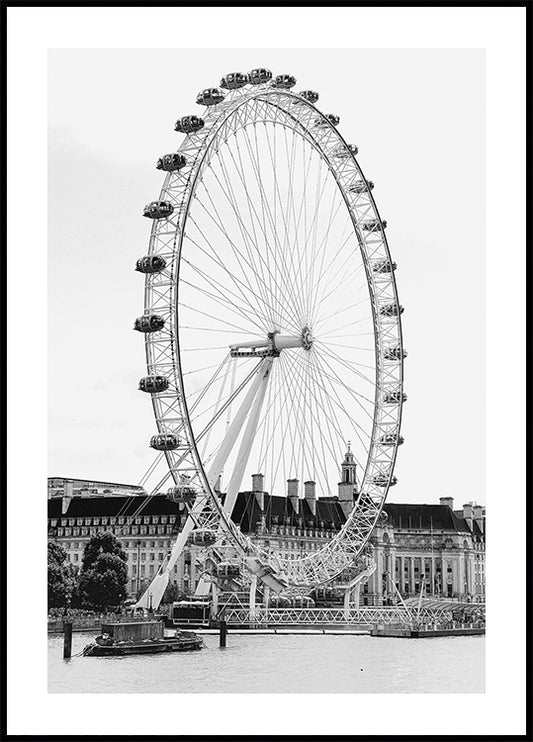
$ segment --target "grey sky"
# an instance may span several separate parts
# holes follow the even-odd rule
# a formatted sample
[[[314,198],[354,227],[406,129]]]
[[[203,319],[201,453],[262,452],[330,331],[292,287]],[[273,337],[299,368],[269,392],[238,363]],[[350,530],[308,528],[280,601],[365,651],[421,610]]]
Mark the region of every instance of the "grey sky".
[[[360,147],[358,160],[375,185],[374,194],[382,216],[387,219],[389,244],[396,263],[406,349],[406,393],[403,430],[406,442],[399,450],[396,472],[400,482],[389,495],[395,501],[435,501],[440,495],[453,495],[459,505],[471,499],[484,500],[484,56],[476,50],[254,50],[52,51],[49,57],[49,417],[49,474],[136,483],[155,457],[147,442],[155,429],[149,398],[136,390],[145,366],[142,338],[131,330],[134,318],[142,312],[142,278],[132,270],[136,258],[146,252],[150,225],[141,215],[144,203],[158,196],[163,177],[153,166],[158,155],[174,150],[181,138],[172,129],[177,116],[201,111],[194,101],[198,89],[217,84],[223,73],[267,65],[274,73],[289,72],[298,77],[297,89],[312,88],[320,92],[319,108],[341,115],[340,133]]]

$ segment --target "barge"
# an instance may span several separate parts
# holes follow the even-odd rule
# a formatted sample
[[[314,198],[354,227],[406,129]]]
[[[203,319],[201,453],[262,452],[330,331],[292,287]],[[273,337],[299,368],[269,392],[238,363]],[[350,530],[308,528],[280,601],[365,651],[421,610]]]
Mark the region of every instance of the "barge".
[[[461,626],[453,628],[412,628],[408,627],[376,627],[371,630],[371,635],[375,637],[394,637],[417,638],[458,636],[485,635],[485,627]]]
[[[192,631],[176,630],[174,636],[164,637],[164,625],[162,621],[133,622],[102,624],[101,633],[94,642],[85,646],[82,652],[83,656],[123,656],[141,654],[156,654],[166,652],[198,651],[204,646],[202,638]]]

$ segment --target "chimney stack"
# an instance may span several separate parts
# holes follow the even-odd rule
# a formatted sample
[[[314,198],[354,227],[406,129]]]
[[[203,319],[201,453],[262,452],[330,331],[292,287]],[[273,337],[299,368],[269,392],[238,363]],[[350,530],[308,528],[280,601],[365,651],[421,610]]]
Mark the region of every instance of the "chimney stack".
[[[304,490],[305,498],[313,515],[316,516],[316,483],[313,481],[305,481],[304,484]]]
[[[472,529],[473,525],[473,506],[471,502],[463,505],[463,518],[467,523],[469,528]]]
[[[287,491],[288,497],[296,514],[298,514],[299,510],[299,479],[288,479],[287,482]]]
[[[473,510],[473,517],[479,528],[484,533],[484,523],[483,506],[479,505],[474,505]]]
[[[69,480],[64,480],[64,487],[62,501],[62,515],[64,515],[67,511],[73,496],[73,482]]]
[[[264,511],[264,478],[263,474],[259,473],[252,475],[252,490],[259,507],[261,511]]]
[[[445,506],[449,507],[453,512],[453,507],[454,499],[453,497],[440,497],[440,504],[441,506]]]

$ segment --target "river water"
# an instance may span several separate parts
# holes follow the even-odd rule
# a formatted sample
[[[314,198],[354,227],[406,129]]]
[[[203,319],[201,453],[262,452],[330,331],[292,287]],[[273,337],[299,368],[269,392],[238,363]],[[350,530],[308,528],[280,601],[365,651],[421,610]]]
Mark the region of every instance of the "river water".
[[[365,635],[240,635],[228,633],[226,648],[218,648],[218,635],[204,635],[205,649],[193,652],[117,658],[105,657],[72,657],[69,661],[62,658],[63,634],[50,635],[48,641],[49,665],[49,692],[56,693],[329,693],[483,693],[485,689],[485,636],[444,637],[416,639],[373,637]],[[72,655],[94,640],[95,633],[74,632]]]

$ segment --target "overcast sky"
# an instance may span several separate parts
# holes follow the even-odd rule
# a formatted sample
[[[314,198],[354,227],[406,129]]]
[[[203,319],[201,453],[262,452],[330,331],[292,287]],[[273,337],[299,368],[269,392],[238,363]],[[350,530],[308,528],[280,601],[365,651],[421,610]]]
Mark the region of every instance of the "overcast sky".
[[[158,196],[163,176],[153,166],[158,156],[174,150],[182,138],[172,130],[177,116],[202,112],[194,101],[198,90],[218,83],[224,73],[266,65],[276,74],[287,72],[297,76],[296,90],[311,88],[320,92],[319,109],[341,115],[340,134],[359,147],[358,163],[375,184],[374,194],[381,214],[387,221],[389,246],[398,267],[396,275],[403,314],[404,341],[408,352],[405,369],[404,445],[399,449],[396,471],[399,483],[389,494],[395,502],[438,502],[439,496],[452,495],[459,506],[468,500],[484,501],[484,56],[479,50],[261,50],[242,50],[96,50],[51,51],[49,61],[49,475],[137,483],[155,457],[147,442],[155,430],[150,399],[136,389],[139,377],[144,374],[144,339],[132,330],[133,319],[143,311],[143,278],[133,270],[136,258],[146,253],[150,224],[141,215],[144,204]]]

